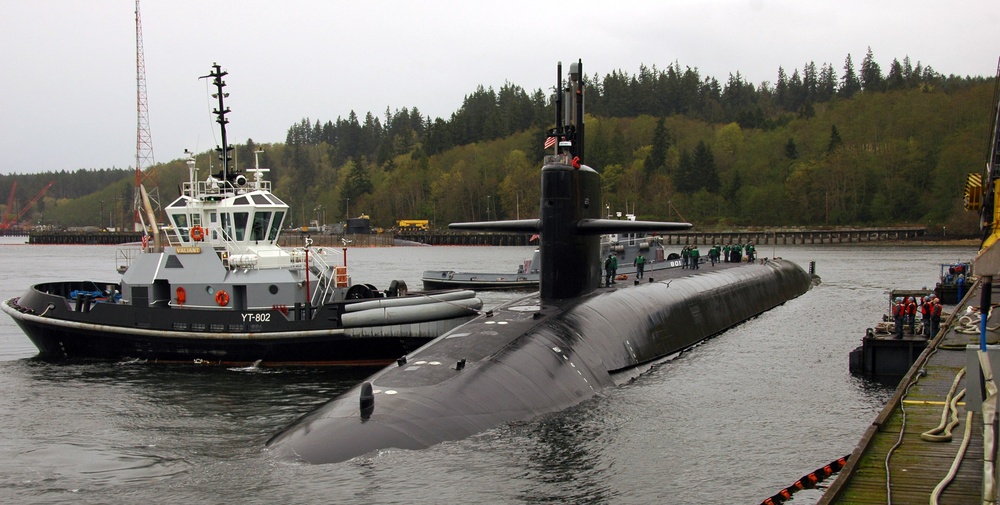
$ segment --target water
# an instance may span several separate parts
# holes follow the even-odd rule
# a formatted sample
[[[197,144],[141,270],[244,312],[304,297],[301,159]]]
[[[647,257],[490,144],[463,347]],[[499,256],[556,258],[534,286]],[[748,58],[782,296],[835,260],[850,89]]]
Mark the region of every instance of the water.
[[[416,451],[391,450],[342,464],[311,466],[276,461],[263,446],[268,437],[301,415],[362,379],[367,373],[310,368],[282,369],[227,369],[199,366],[154,366],[132,363],[50,364],[34,360],[35,348],[7,316],[0,318],[0,503],[59,503],[399,503],[757,503],[810,472],[851,451],[893,390],[848,374],[848,353],[885,311],[887,289],[933,286],[939,263],[972,258],[973,247],[761,246],[760,256],[783,255],[805,267],[813,260],[824,282],[810,292],[654,368],[636,380],[565,411],[525,423],[507,424],[467,439]],[[354,280],[385,288],[392,279],[402,279],[414,290],[424,269],[512,271],[533,252],[531,247],[407,247],[348,250],[348,260]],[[31,246],[0,242],[0,297],[5,299],[42,280],[95,278],[115,280],[115,246]],[[821,494],[813,489],[795,494],[795,503],[815,503]],[[509,293],[481,293],[488,307],[515,296]]]

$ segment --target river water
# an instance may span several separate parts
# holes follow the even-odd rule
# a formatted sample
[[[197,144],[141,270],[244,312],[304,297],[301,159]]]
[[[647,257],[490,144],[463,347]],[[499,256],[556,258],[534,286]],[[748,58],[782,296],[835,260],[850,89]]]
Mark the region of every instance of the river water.
[[[188,504],[193,503],[615,503],[757,503],[806,474],[850,452],[892,393],[892,388],[849,375],[848,354],[886,310],[887,289],[934,286],[940,263],[973,258],[974,247],[827,245],[759,247],[759,256],[783,256],[807,268],[812,260],[823,282],[808,293],[657,366],[639,378],[570,409],[529,422],[505,425],[467,439],[416,451],[394,450],[340,464],[313,466],[276,461],[263,444],[276,431],[365,377],[368,371],[339,371],[319,368],[243,369],[126,363],[51,364],[32,359],[36,349],[5,314],[0,321],[0,503]],[[395,278],[417,290],[423,269],[512,272],[533,250],[529,247],[396,247],[347,250],[353,280],[384,288]],[[115,280],[115,246],[32,246],[7,242],[0,245],[0,298],[18,296],[32,282],[65,279]],[[795,494],[795,503],[816,503],[821,492],[811,489]],[[481,293],[488,307],[515,296],[507,293]]]

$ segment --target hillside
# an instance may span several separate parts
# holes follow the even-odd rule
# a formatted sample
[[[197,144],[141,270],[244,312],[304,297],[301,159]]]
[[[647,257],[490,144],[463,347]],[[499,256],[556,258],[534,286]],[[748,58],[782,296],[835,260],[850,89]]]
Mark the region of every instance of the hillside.
[[[967,173],[981,170],[988,144],[994,83],[981,78],[943,77],[927,67],[893,64],[887,77],[873,72],[868,57],[856,79],[848,57],[844,77],[836,80],[827,64],[818,72],[813,64],[787,78],[780,68],[778,83],[753,86],[732,75],[724,87],[689,68],[641,69],[635,76],[619,73],[589,79],[585,162],[604,174],[606,206],[611,212],[629,210],[646,219],[686,219],[701,229],[759,226],[838,226],[914,224],[973,234],[977,217],[962,210],[962,188]],[[389,227],[398,219],[428,219],[440,226],[455,221],[523,218],[538,215],[538,175],[545,129],[551,126],[552,108],[540,90],[530,93],[510,84],[497,92],[479,87],[448,120],[424,118],[416,108],[343,119],[323,123],[306,119],[290,127],[286,142],[256,146],[251,140],[235,147],[240,168],[252,164],[252,150],[264,148],[261,164],[270,168],[275,192],[292,206],[292,224],[298,226],[314,219],[330,222],[365,213],[379,226]],[[129,218],[134,174],[124,169],[121,179],[89,194],[68,196],[55,190],[39,207],[45,222],[61,226],[96,225],[118,223]],[[176,198],[180,182],[188,176],[182,159],[156,166],[162,203]],[[212,152],[198,155],[199,167],[206,167]],[[48,175],[17,176],[18,180],[41,181]],[[0,191],[10,187],[10,176],[2,176]]]

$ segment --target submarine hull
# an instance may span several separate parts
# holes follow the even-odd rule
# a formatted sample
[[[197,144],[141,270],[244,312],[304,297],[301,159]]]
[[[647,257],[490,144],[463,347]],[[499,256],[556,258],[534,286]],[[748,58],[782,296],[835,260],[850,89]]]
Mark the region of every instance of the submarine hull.
[[[676,272],[685,276],[621,288],[602,288],[586,296],[559,300],[543,300],[537,294],[508,303],[434,340],[407,356],[405,362],[387,367],[358,386],[303,417],[268,441],[268,446],[280,457],[312,463],[340,462],[386,448],[417,449],[475,434],[506,422],[528,420],[542,414],[563,410],[643,371],[649,363],[682,350],[806,292],[811,287],[812,277],[793,262],[773,259],[762,264],[722,265],[706,273]],[[370,384],[373,403],[359,402]]]

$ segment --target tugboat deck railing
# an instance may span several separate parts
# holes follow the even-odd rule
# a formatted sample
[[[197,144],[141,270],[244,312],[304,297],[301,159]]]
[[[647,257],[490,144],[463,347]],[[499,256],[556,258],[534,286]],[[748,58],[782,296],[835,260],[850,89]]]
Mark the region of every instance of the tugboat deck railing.
[[[247,193],[251,191],[262,190],[267,192],[271,192],[271,181],[263,180],[258,180],[250,181],[241,186],[235,186],[228,181],[219,179],[213,177],[206,180],[190,181],[183,183],[183,194],[193,197],[207,197],[212,198],[216,197],[221,198]]]

